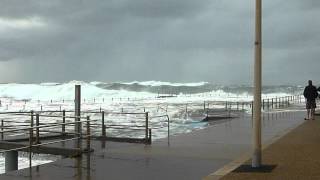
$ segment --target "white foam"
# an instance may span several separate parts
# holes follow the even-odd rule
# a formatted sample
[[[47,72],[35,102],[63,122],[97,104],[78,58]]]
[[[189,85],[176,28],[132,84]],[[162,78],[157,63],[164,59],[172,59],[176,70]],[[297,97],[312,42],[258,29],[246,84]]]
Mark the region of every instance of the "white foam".
[[[145,86],[187,86],[191,87],[202,86],[208,84],[208,82],[203,82],[187,83],[175,83],[159,81],[141,81],[143,82],[138,81],[134,81],[132,82],[121,82],[121,84],[126,84],[128,85],[137,84]]]

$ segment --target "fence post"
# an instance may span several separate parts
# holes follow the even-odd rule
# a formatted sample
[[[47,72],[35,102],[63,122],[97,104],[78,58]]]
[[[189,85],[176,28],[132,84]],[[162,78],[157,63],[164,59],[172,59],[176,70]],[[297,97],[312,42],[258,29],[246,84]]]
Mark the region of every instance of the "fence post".
[[[90,116],[87,116],[86,120],[87,118],[87,124],[86,122],[87,126],[87,139],[86,137],[87,143],[87,150],[89,153],[91,148],[90,135]]]
[[[34,114],[33,110],[31,110],[31,118],[30,125],[32,128],[34,124],[34,116],[33,118]],[[32,137],[33,135],[33,128],[32,129]]]
[[[186,115],[186,119],[188,119],[188,104],[186,104],[186,109],[185,107]]]
[[[3,131],[4,127],[3,129],[4,125],[4,120],[2,118],[1,123],[1,131]],[[5,133],[1,132],[1,140],[5,139],[4,138],[4,134]]]
[[[29,133],[29,165],[30,169],[32,165],[32,155],[31,157],[32,152],[33,138],[33,111],[31,111],[31,119]]]
[[[152,135],[151,128],[147,130],[149,130],[149,135],[148,144],[151,144],[152,142]]]
[[[168,136],[168,145],[170,145],[170,120],[168,115],[167,114],[168,126],[167,132],[168,131],[167,133],[169,134],[167,134]]]
[[[65,121],[66,123],[65,118],[65,110],[62,111],[63,115],[62,113],[63,118],[62,121],[63,122],[62,127],[62,134],[64,137],[65,133]]]
[[[106,131],[104,118],[104,114],[105,114],[103,110],[102,113],[102,136],[105,137],[106,135]]]
[[[81,117],[81,85],[75,85],[75,131],[78,137],[78,139],[76,143],[77,148],[81,148],[81,128],[82,130],[81,121],[80,115]]]
[[[36,117],[36,142],[34,143],[39,144],[40,143],[39,136],[39,115],[37,112]]]
[[[149,124],[148,120],[149,122],[148,112],[145,113],[145,119],[146,117],[145,122],[145,142],[149,141],[148,140],[148,131],[149,127],[147,126],[149,126],[148,122]]]

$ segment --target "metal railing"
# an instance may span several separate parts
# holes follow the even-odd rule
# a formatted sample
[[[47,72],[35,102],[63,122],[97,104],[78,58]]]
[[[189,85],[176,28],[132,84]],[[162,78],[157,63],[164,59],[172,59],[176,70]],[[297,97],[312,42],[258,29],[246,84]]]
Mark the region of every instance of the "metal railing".
[[[77,118],[84,119],[86,120],[75,121],[77,122],[59,123],[52,123],[48,125],[40,125],[39,122],[39,117],[61,117],[59,116],[33,114],[31,113],[32,114],[27,116],[31,116],[30,126],[29,127],[21,128],[12,128],[9,130],[3,130],[4,128],[3,124],[4,122],[2,119],[1,124],[1,132],[0,130],[2,140],[4,141],[3,138],[4,133],[10,133],[24,131],[28,131],[29,133],[29,145],[26,145],[21,147],[4,150],[0,151],[0,153],[3,153],[13,151],[19,151],[27,149],[29,149],[29,167],[33,166],[32,165],[32,158],[31,156],[33,147],[38,147],[46,145],[58,143],[63,142],[76,140],[78,141],[76,149],[79,149],[81,153],[84,152],[91,152],[91,146],[90,137],[91,139],[90,122],[98,121],[96,120],[90,120],[90,116],[84,117],[69,116],[68,118]],[[50,127],[50,128],[59,126],[64,125],[74,125],[79,123],[86,123],[86,132],[85,134],[81,132],[75,133],[77,135],[76,137],[58,140],[51,141],[43,143],[40,142],[40,129]],[[79,142],[80,142],[80,139],[84,139],[85,137],[86,141],[86,149],[82,152],[82,147]],[[36,126],[34,126],[34,119],[34,115],[36,118]],[[34,130],[36,131],[36,135],[34,139]],[[22,114],[17,114],[20,115]]]

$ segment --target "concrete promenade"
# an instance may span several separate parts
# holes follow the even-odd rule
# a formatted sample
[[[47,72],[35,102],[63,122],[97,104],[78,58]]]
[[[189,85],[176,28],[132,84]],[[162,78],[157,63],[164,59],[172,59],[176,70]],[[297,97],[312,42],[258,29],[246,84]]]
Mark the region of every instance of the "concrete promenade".
[[[55,162],[4,174],[0,176],[0,180],[12,180],[16,179],[41,180],[51,179],[68,180],[94,179],[101,180],[132,180],[151,179],[155,180],[159,179],[176,179],[191,180],[202,179],[238,158],[251,151],[251,116],[246,115],[230,120],[221,121],[204,129],[191,132],[190,133],[171,136],[168,144],[167,138],[154,141],[151,145],[120,143],[93,141],[91,146],[96,150],[89,155],[83,155],[82,158],[66,158]],[[303,123],[303,112],[287,111],[268,113],[264,114],[263,123],[263,143],[267,144],[277,137]]]
[[[220,179],[226,180],[237,179],[241,180],[256,179],[276,179],[287,180],[301,179],[305,180],[310,179],[320,179],[320,116],[318,115],[314,121],[310,120],[306,121],[301,125],[278,140],[263,150],[263,166],[261,169],[253,170],[250,166],[251,160],[246,161],[245,163]],[[218,176],[212,175],[207,177],[207,179],[217,179]]]

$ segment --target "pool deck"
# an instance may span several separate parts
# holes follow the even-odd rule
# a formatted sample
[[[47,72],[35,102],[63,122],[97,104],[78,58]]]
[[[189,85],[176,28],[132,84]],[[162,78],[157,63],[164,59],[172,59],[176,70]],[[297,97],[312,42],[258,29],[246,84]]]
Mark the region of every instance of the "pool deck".
[[[125,180],[146,179],[179,179],[190,180],[222,177],[220,176],[211,176],[212,173],[233,162],[242,158],[237,164],[239,165],[247,160],[251,147],[251,116],[243,116],[230,120],[225,120],[201,130],[198,130],[185,134],[170,136],[169,142],[167,138],[156,140],[151,145],[93,141],[91,146],[96,150],[89,155],[84,154],[81,158],[66,158],[55,162],[0,175],[0,180],[26,179],[31,180],[40,180],[52,179],[67,180],[95,179],[99,180],[106,179],[110,180],[117,179]],[[285,133],[303,123],[303,112],[275,112],[264,114],[263,122],[263,144],[269,144],[281,136]],[[310,124],[318,123],[319,121],[309,122]],[[235,177],[230,173],[231,178]],[[268,156],[264,154],[264,159]],[[305,140],[301,137],[301,141]],[[308,123],[304,123],[303,126]]]

